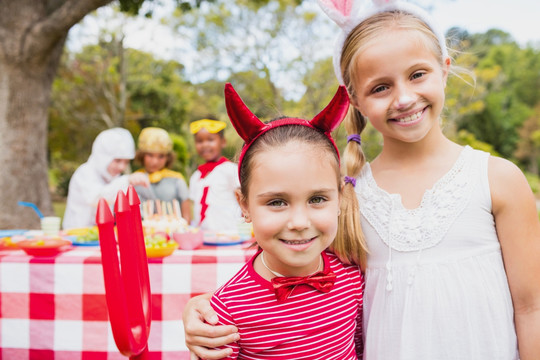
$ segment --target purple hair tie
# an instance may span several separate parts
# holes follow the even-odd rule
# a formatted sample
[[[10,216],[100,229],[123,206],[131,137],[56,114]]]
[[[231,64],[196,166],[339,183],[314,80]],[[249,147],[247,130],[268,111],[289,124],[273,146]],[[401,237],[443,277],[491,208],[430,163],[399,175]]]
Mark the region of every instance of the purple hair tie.
[[[344,177],[344,182],[346,183],[350,183],[354,188],[356,185],[356,178],[347,176]]]
[[[347,142],[353,141],[359,143],[357,144],[361,145],[361,136],[358,134],[352,134],[347,137]]]

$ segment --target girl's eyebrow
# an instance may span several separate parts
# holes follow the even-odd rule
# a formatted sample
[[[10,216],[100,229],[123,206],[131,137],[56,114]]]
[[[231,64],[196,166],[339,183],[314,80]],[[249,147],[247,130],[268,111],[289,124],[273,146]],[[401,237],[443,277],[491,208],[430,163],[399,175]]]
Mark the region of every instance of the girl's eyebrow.
[[[256,195],[257,198],[274,197],[283,197],[287,195],[287,193],[281,192],[273,192],[269,191],[271,192],[267,192],[259,194]]]
[[[288,193],[282,192],[276,192],[268,191],[270,192],[261,193],[256,195],[257,198],[274,197],[284,197],[288,195]],[[331,188],[319,188],[321,189],[316,189],[310,192],[314,195],[333,192],[337,192],[337,189]]]

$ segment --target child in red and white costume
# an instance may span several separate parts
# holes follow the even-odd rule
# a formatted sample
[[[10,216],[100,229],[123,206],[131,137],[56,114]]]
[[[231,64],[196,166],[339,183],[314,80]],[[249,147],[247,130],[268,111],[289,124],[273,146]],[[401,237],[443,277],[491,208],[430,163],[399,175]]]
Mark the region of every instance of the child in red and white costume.
[[[358,212],[352,211],[340,217],[343,204],[357,201],[354,195],[344,199],[342,188],[354,186],[354,179],[347,179],[342,183],[339,167],[339,153],[330,132],[337,127],[347,112],[349,101],[345,88],[341,87],[329,106],[311,121],[294,118],[281,118],[264,124],[249,111],[229,83],[225,90],[227,110],[232,123],[245,142],[239,160],[239,175],[241,186],[236,194],[246,222],[252,222],[259,251],[239,272],[212,296],[211,303],[222,325],[235,325],[238,329],[241,340],[225,346],[230,352],[228,359],[329,359],[350,360],[362,358],[362,314],[363,278],[358,264],[365,254],[361,233],[357,227]]]
[[[220,232],[236,232],[238,223],[242,222],[241,215],[235,196],[235,192],[239,185],[237,174],[238,165],[230,161],[222,155],[222,150],[226,144],[223,131],[226,126],[225,122],[207,119],[203,119],[190,123],[190,131],[194,135],[196,151],[205,161],[191,176],[189,184],[189,198],[193,205],[193,225],[205,230]]]

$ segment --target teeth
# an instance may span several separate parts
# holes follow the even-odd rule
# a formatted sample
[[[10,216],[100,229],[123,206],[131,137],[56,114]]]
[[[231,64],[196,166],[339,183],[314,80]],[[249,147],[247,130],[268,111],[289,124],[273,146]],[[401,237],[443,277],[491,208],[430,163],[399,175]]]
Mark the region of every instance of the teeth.
[[[295,241],[285,240],[281,240],[285,243],[291,245],[298,245],[307,243],[311,241],[311,239],[306,239],[308,240]]]
[[[421,116],[423,111],[420,111],[415,114],[403,118],[397,119],[396,119],[398,122],[405,123],[417,120]]]

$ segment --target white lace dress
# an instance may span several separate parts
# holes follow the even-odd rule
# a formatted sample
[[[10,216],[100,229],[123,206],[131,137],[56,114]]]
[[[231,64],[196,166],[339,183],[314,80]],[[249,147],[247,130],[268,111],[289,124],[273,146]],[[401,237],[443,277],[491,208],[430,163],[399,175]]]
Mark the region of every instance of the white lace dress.
[[[466,146],[451,170],[436,183],[432,189],[426,191],[419,207],[411,210],[404,208],[399,194],[390,194],[378,187],[367,163],[357,181],[356,189],[360,203],[363,227],[370,251],[365,279],[364,310],[365,359],[374,360],[475,360],[518,359],[517,343],[513,319],[513,306],[491,209],[491,201],[487,172],[488,154]]]

